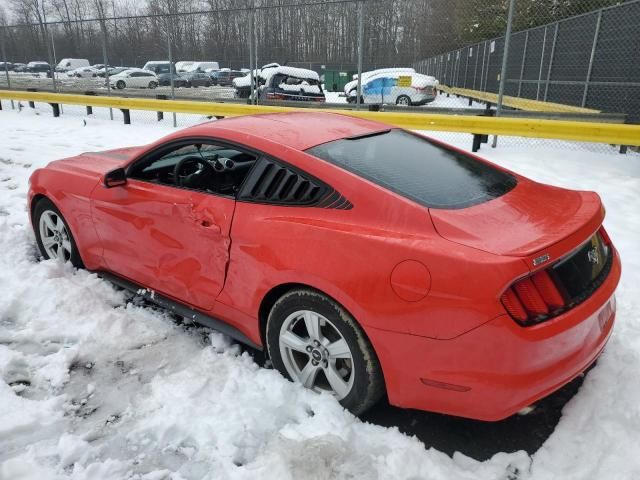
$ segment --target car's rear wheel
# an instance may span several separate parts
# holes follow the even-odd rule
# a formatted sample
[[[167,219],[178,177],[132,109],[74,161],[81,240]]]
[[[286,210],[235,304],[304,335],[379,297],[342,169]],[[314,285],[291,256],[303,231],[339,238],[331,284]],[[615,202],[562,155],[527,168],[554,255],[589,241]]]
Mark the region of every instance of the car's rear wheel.
[[[297,289],[287,293],[276,302],[268,317],[266,333],[269,354],[275,368],[288,378],[318,392],[325,391],[334,395],[341,404],[355,414],[360,414],[376,403],[384,393],[384,383],[379,361],[370,343],[357,323],[350,314],[334,301],[320,293],[309,289]]]
[[[58,259],[64,262],[69,261],[76,267],[84,267],[76,244],[70,229],[63,216],[57,208],[50,200],[43,198],[36,204],[33,215],[33,223],[36,239],[40,252],[45,259]]]
[[[149,82],[148,87],[149,89],[153,89],[157,88],[158,84],[158,83],[154,81],[150,81],[152,82]]]
[[[124,89],[126,86],[125,82],[122,80],[120,80],[116,82],[116,88],[119,89]]]
[[[401,95],[397,97],[396,101],[396,105],[403,106],[411,106],[411,100],[409,96],[405,95]]]

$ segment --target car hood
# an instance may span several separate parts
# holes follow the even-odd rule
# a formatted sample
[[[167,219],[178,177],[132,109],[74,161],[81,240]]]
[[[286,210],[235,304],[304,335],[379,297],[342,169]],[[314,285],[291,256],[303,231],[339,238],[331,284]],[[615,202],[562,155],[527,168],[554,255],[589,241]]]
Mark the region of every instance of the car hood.
[[[78,172],[93,175],[101,175],[113,169],[126,166],[138,153],[142,151],[143,147],[138,146],[104,151],[100,152],[90,152],[84,153],[75,157],[54,161],[49,164],[49,168],[53,168],[61,170]]]
[[[430,214],[436,230],[443,237],[454,242],[495,254],[527,257],[573,236],[579,237],[575,242],[581,242],[595,231],[602,223],[604,212],[600,198],[595,192],[574,191],[541,184],[520,177],[516,187],[501,197],[472,207],[455,210],[430,209]]]

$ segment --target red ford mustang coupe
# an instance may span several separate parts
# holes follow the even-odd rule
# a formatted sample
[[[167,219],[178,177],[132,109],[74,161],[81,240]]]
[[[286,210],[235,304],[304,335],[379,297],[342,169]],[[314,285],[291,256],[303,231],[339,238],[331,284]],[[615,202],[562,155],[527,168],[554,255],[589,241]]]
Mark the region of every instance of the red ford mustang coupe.
[[[45,258],[58,258],[97,272],[124,288],[144,289],[152,301],[257,348],[266,348],[275,368],[289,378],[318,392],[329,392],[354,413],[361,413],[386,393],[394,405],[487,420],[499,420],[525,408],[575,378],[595,361],[610,336],[615,314],[614,292],[622,272],[619,257],[602,225],[605,212],[597,193],[562,189],[537,183],[469,154],[420,135],[378,123],[335,114],[301,112],[240,117],[207,123],[179,131],[149,146],[89,153],[54,162],[32,174],[28,205],[39,249]]]

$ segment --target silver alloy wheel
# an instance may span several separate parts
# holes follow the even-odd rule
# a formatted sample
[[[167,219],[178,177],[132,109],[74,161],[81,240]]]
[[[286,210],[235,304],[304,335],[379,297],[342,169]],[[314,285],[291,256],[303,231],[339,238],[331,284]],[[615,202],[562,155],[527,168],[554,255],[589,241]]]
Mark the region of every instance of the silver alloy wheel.
[[[292,379],[296,380],[306,387],[318,392],[325,391],[332,393],[340,401],[347,396],[353,387],[354,380],[353,357],[347,342],[336,327],[325,317],[315,312],[307,310],[301,310],[293,313],[285,319],[280,330],[279,344],[282,360],[287,371]]]
[[[397,104],[403,106],[410,106],[410,100],[408,96],[402,95],[397,100]]]
[[[39,224],[40,239],[47,256],[52,259],[56,259],[60,258],[64,261],[70,260],[72,253],[72,246],[70,238],[65,225],[60,215],[51,210],[46,210],[40,215]]]

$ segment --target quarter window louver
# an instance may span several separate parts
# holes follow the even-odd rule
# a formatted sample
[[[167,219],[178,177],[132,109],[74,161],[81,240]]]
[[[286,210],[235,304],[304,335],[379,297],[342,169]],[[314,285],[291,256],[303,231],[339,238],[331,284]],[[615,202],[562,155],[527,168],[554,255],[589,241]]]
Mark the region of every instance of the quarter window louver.
[[[311,206],[336,209],[349,209],[353,206],[347,199],[334,189],[317,179],[294,168],[263,157],[258,162],[250,175],[247,179],[239,195],[237,200],[284,205]]]

